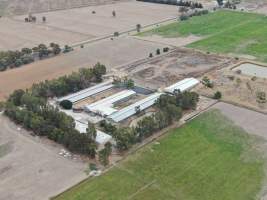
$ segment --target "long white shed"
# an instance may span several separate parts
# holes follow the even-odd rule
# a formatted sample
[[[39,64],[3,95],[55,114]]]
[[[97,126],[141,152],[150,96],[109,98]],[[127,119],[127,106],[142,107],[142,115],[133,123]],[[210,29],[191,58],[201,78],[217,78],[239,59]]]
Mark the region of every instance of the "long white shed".
[[[136,92],[132,90],[124,90],[120,92],[105,98],[96,102],[85,106],[85,110],[89,112],[93,112],[102,116],[108,116],[117,111],[117,109],[113,108],[114,103],[118,102],[127,98],[135,94],[136,94]]]
[[[86,98],[104,91],[112,88],[113,87],[114,87],[111,80],[96,85],[80,91],[63,97],[58,99],[57,101],[60,102],[63,100],[68,100],[74,103],[81,100]]]
[[[179,90],[181,92],[185,92],[183,91],[189,90],[196,86],[196,85],[200,83],[200,81],[194,78],[185,78],[187,79],[183,79],[183,80],[176,83],[165,88],[164,91],[168,93],[175,93],[173,92]]]
[[[142,111],[150,107],[155,104],[155,103],[162,94],[163,93],[155,93],[137,102],[122,109],[117,112],[114,113],[109,116],[109,119],[113,120],[115,122],[119,122],[124,120],[135,114],[139,111]]]

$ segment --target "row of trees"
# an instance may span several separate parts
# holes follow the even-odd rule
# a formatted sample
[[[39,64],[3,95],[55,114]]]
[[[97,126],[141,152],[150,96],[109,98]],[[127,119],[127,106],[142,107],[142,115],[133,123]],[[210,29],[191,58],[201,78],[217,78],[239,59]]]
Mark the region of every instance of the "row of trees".
[[[192,1],[175,0],[136,0],[139,1],[148,2],[155,3],[166,4],[170,5],[174,5],[188,7],[193,8],[191,9],[198,8],[203,8],[203,5],[200,3]]]
[[[63,76],[59,78],[54,80],[41,82],[32,86],[31,92],[32,92],[34,96],[37,96],[47,98],[56,96],[58,97],[84,89],[90,86],[92,82],[100,82],[102,81],[102,77],[106,72],[106,66],[99,63],[98,63],[92,68],[82,68],[77,72],[73,72],[72,74]]]
[[[75,129],[75,123],[74,119],[53,106],[49,105],[47,101],[47,97],[52,97],[62,93],[63,89],[65,94],[73,90],[73,85],[80,84],[84,87],[94,81],[100,81],[105,71],[105,66],[98,63],[91,69],[82,69],[78,72],[73,74],[49,81],[44,82],[39,84],[35,84],[32,88],[26,91],[22,90],[17,90],[12,93],[5,105],[5,114],[16,123],[21,125],[26,129],[33,131],[33,133],[39,136],[45,136],[54,141],[63,145],[72,152],[88,155],[95,158],[96,150],[96,142],[95,144],[96,130],[92,124],[88,124],[88,128],[85,134],[82,134]],[[73,77],[76,77],[77,82],[73,82]],[[99,71],[101,68],[101,74]]]
[[[49,56],[54,56],[59,54],[63,51],[63,53],[66,53],[72,50],[72,48],[66,45],[63,50],[62,50],[60,46],[56,43],[52,43],[48,46],[47,46],[43,44],[39,44],[38,46],[31,48],[23,48],[19,51],[20,50],[12,51],[4,51],[0,52],[0,71],[4,71],[9,68],[14,68],[19,67],[25,64],[28,64],[35,61],[35,59],[40,59],[45,58]]]
[[[135,127],[118,127],[103,120],[100,124],[104,131],[112,135],[116,142],[116,147],[121,151],[127,150],[134,144],[142,141],[146,138],[152,135],[156,132],[170,125],[174,122],[179,120],[182,116],[182,110],[195,109],[199,98],[198,94],[194,92],[187,92],[181,93],[177,91],[174,95],[170,95],[166,94],[161,96],[156,104],[157,112],[151,116],[147,116],[140,120]]]
[[[194,11],[189,13],[183,12],[184,13],[180,16],[180,20],[183,21],[188,19],[194,16],[199,16],[208,14],[210,12],[207,10],[196,10]]]

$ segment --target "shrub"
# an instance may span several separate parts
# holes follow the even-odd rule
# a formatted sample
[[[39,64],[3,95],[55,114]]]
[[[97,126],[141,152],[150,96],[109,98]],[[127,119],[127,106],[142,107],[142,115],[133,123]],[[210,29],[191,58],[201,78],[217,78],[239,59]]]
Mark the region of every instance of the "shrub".
[[[119,32],[114,32],[114,37],[118,37],[119,36]]]
[[[213,97],[215,99],[221,99],[222,95],[220,91],[219,91],[215,92],[215,93]]]
[[[149,57],[152,58],[153,56],[152,52],[151,54],[150,52]]]
[[[189,19],[189,16],[187,15],[183,14],[178,18],[182,21],[184,21]]]
[[[202,81],[203,85],[204,85],[209,88],[213,88],[214,86],[214,85],[210,80],[209,78],[205,76],[206,77],[203,77]]]
[[[263,92],[257,92],[256,96],[257,94],[257,102],[260,103],[266,103],[266,93],[262,91]]]
[[[69,110],[72,109],[72,102],[68,100],[64,100],[60,102],[60,106],[65,109]]]
[[[160,49],[157,49],[156,52],[157,55],[160,55]]]
[[[253,81],[254,81],[258,78],[255,76],[254,76],[250,79]]]
[[[236,71],[237,74],[241,74],[242,72],[240,69]]]
[[[164,49],[163,47],[163,52],[168,52],[169,51],[169,47],[165,47]]]

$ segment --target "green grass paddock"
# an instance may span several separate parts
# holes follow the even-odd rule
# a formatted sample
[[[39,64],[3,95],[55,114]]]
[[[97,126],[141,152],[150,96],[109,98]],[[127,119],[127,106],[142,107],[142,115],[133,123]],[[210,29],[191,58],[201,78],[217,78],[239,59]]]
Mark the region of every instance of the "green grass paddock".
[[[100,177],[89,179],[57,197],[56,200],[123,200],[127,199],[144,200],[163,200],[161,199],[175,200],[179,199],[184,200],[254,200],[261,189],[264,176],[263,166],[264,162],[252,148],[255,142],[249,135],[226,118],[217,110],[212,110],[201,115],[182,127],[171,131],[162,139],[141,149]]]

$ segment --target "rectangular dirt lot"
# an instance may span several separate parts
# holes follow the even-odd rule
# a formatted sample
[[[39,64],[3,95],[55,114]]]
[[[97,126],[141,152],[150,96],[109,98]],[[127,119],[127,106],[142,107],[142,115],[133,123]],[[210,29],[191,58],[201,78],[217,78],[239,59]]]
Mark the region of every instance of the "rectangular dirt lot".
[[[122,37],[112,40],[108,39],[88,44],[82,49],[78,49],[72,52],[48,59],[40,61],[15,69],[8,70],[0,73],[0,101],[7,97],[10,93],[16,89],[22,89],[30,87],[34,83],[58,77],[72,72],[82,67],[90,67],[98,62],[105,64],[108,70],[112,70],[116,66],[132,62],[136,60],[148,57],[150,52],[155,52],[157,48],[163,48],[164,46],[150,42],[142,41],[126,37]],[[118,76],[119,70],[117,74]]]
[[[65,190],[75,184],[79,182],[87,176],[84,172],[86,168],[86,164],[81,161],[65,158],[59,155],[58,153],[62,147],[56,146],[49,144],[43,140],[29,135],[28,131],[22,130],[18,130],[18,127],[12,123],[6,118],[0,114],[0,196],[0,200],[46,200],[50,197],[55,195]]]

